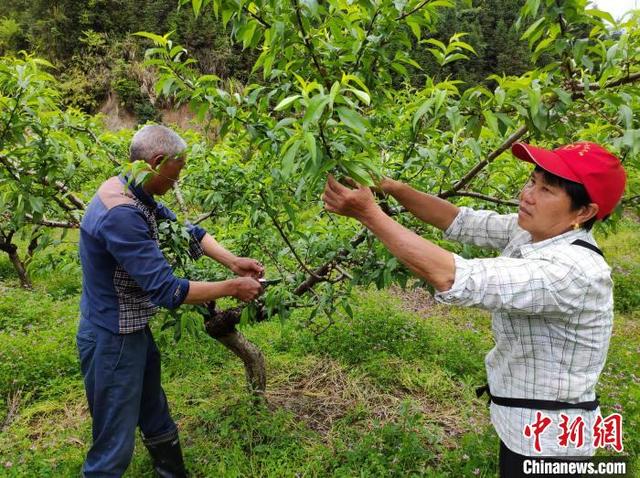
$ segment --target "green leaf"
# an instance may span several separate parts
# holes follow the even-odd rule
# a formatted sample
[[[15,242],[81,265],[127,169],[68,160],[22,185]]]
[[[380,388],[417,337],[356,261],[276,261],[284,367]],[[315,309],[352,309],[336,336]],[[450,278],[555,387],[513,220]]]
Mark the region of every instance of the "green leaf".
[[[530,109],[532,117],[536,115],[540,107],[541,103],[541,91],[537,88],[532,88],[528,91],[529,103]]]
[[[351,109],[344,107],[340,107],[336,109],[338,113],[340,120],[347,126],[361,135],[364,135],[366,131],[366,127],[365,120],[355,111]]]
[[[433,103],[433,98],[429,98],[420,106],[414,115],[412,123],[413,130],[415,130],[417,124],[420,120],[427,112],[432,107]]]
[[[32,211],[39,214],[42,214],[44,207],[43,199],[40,197],[29,196],[29,203]]]
[[[346,85],[347,84],[352,81],[356,83],[363,90],[367,92],[369,91],[364,82],[358,77],[352,74],[343,74],[342,78],[341,83]]]
[[[279,102],[275,108],[274,107],[274,111],[280,111],[286,108],[299,98],[301,98],[301,95],[297,94],[288,97]]]
[[[401,63],[397,62],[392,62],[390,67],[400,74],[404,76],[408,76],[409,75],[408,71]]]
[[[553,88],[553,90],[558,96],[558,97],[563,104],[567,105],[571,104],[573,100],[571,94],[568,92],[560,88]]]
[[[368,106],[370,105],[370,98],[369,94],[363,91],[353,88],[349,88],[348,90],[354,93],[362,102]]]
[[[232,8],[224,8],[222,12],[222,20],[223,28],[226,28],[226,26],[231,18],[235,12]]]
[[[291,117],[287,117],[279,121],[273,129],[275,131],[286,127],[296,122],[296,119]]]
[[[477,56],[477,52],[475,50],[471,45],[465,42],[461,41],[456,41],[454,42],[450,42],[449,47],[448,45],[447,51],[453,51],[461,48],[471,52],[472,53]]]
[[[421,27],[420,23],[417,19],[416,17],[410,16],[406,18],[406,23],[410,28],[415,37],[419,40],[421,39]]]
[[[424,41],[425,43],[432,44],[438,47],[442,52],[446,52],[447,48],[444,43],[434,38],[431,38]]]
[[[524,40],[528,39],[531,34],[544,22],[546,18],[542,17],[536,21],[531,25],[527,29],[522,35],[519,39]]]
[[[554,41],[554,39],[552,38],[546,38],[539,42],[535,49],[533,53],[535,54],[539,54],[549,47]]]
[[[608,12],[597,9],[586,9],[585,12],[588,15],[599,18],[605,20],[613,25],[616,25],[616,22],[612,15]]]
[[[192,7],[194,14],[195,17],[197,18],[199,15],[201,8],[202,4],[202,0],[192,0]]]
[[[487,124],[491,130],[495,133],[499,133],[498,122],[498,121],[495,115],[489,110],[485,110],[482,112]]]
[[[336,81],[335,81],[332,86],[330,92],[329,99],[330,97],[329,105],[330,109],[332,109],[336,98],[340,91],[341,87],[341,86],[340,82]]]
[[[283,158],[282,163],[282,167],[281,171],[284,177],[286,178],[290,177],[297,167],[295,160],[299,149],[302,143],[300,139],[295,139],[287,150]],[[291,138],[294,139],[294,137]]]
[[[447,55],[445,58],[443,63],[441,64],[443,65],[459,60],[463,59],[467,60],[470,58],[466,55],[461,53],[453,53],[455,54]]]
[[[622,105],[619,109],[619,116],[624,125],[625,129],[629,130],[633,128],[633,112],[631,108],[627,105]]]
[[[329,102],[329,99],[326,95],[320,94],[312,98],[309,103],[307,110],[303,119],[303,128],[307,129],[309,125],[313,125],[317,124],[323,113],[325,108]]]
[[[521,11],[521,16],[525,18],[531,16],[535,17],[538,12],[540,4],[540,0],[527,0]]]
[[[367,186],[373,186],[374,183],[368,171],[362,167],[359,163],[353,162],[342,162],[341,165],[348,175],[358,183]]]
[[[139,32],[134,33],[134,35],[146,38],[151,40],[158,45],[165,46],[166,46],[168,42],[168,38],[166,35],[165,37],[152,33],[143,31],[139,31]]]
[[[242,33],[243,49],[246,49],[247,47],[252,46],[252,41],[258,25],[257,21],[248,22],[245,28]]]
[[[306,132],[304,136],[306,145],[309,152],[312,161],[315,165],[317,162],[317,150],[316,141],[314,135],[310,132]]]

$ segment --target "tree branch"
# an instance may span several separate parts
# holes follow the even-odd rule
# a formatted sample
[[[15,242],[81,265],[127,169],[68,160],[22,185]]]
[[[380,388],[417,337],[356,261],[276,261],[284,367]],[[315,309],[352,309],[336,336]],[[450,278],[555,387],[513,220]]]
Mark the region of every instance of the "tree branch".
[[[470,182],[471,182],[480,171],[504,152],[508,149],[519,139],[527,133],[528,127],[524,125],[519,128],[502,143],[497,149],[490,153],[488,157],[480,162],[474,167],[449,190],[439,194],[438,196],[444,199],[452,196],[456,193],[461,190]]]
[[[15,181],[19,182],[20,180],[19,176],[17,174],[13,169],[9,163],[9,161],[7,157],[3,155],[0,155],[0,163],[4,165],[9,174]]]
[[[182,213],[186,215],[188,212],[188,210],[178,183],[176,182],[175,182],[172,187],[174,195]]]
[[[317,57],[315,49],[313,45],[309,39],[306,31],[304,27],[300,10],[300,6],[298,0],[291,0],[296,14],[296,18],[300,32],[302,37],[303,43],[311,55],[313,62],[322,78],[328,90],[330,87],[329,79],[325,69],[320,63]]]
[[[299,256],[296,250],[289,240],[282,227],[279,223],[276,217],[271,213],[270,208],[265,197],[263,192],[259,190],[259,194],[262,200],[265,207],[265,211],[272,221],[278,232],[288,247],[291,251],[295,258],[298,263],[305,272],[311,276],[318,279],[324,280],[324,277],[316,277],[316,274],[309,269]]]
[[[601,88],[598,84],[588,85],[589,91],[596,91],[601,89],[605,89],[612,88],[635,82],[640,80],[640,72],[637,72],[616,80],[611,81],[607,83]],[[583,84],[578,84],[577,87],[582,91],[578,91],[572,94],[572,99],[579,99],[584,97],[586,93],[585,88],[586,90],[587,86]]]
[[[86,206],[79,198],[69,191],[68,187],[60,181],[56,181],[54,185],[56,189],[69,199],[69,200],[77,209],[84,210]],[[20,178],[19,174],[26,174],[31,175],[36,174],[32,171],[24,171],[16,170],[9,162],[9,158],[3,155],[0,155],[0,163],[5,166],[6,169],[10,175],[15,181],[20,182]],[[65,210],[70,210],[70,207],[65,205],[59,198],[55,198],[56,202]],[[52,186],[49,180],[45,178],[41,178],[38,182],[43,185],[48,186]]]
[[[25,217],[34,224],[50,227],[57,228],[71,229],[75,229],[79,228],[79,223],[75,222],[55,220],[52,220],[44,218],[38,220],[34,220],[33,216],[30,214],[26,214]]]
[[[418,11],[432,1],[433,0],[424,0],[412,10],[397,17],[395,21],[400,21]]]
[[[261,16],[256,14],[252,12],[245,6],[243,6],[243,11],[252,17],[256,20],[266,28],[271,28],[271,24],[264,20]]]
[[[210,211],[210,212],[202,214],[199,216],[193,221],[192,222],[193,225],[197,225],[201,223],[205,220],[212,216],[214,213],[214,211]]]
[[[76,208],[80,210],[85,210],[86,206],[82,200],[69,191],[68,187],[60,181],[56,181],[54,184],[59,191],[63,193]],[[45,179],[41,182],[46,185],[49,185],[49,181]]]
[[[327,262],[313,271],[313,275],[310,276],[294,290],[294,295],[300,296],[312,289],[317,284],[327,280],[327,275],[335,265],[340,263],[347,259],[350,253],[350,250],[356,247],[366,239],[368,233],[368,229],[362,229],[350,242],[350,249],[344,248],[339,250],[332,259]]]
[[[459,191],[454,193],[450,196],[466,197],[470,197],[475,198],[494,203],[499,204],[511,206],[517,206],[520,204],[514,200],[509,200],[497,198],[479,193],[474,192],[470,191]]]
[[[368,38],[370,35],[373,28],[374,23],[381,10],[382,9],[378,8],[371,19],[366,32],[365,37],[357,52],[356,57],[356,61],[354,67],[354,71],[358,70],[361,58],[364,51],[364,48],[368,42]]]
[[[92,140],[104,150],[107,156],[112,163],[112,164],[116,166],[120,166],[120,163],[104,145],[97,136],[91,129],[85,127],[81,127],[73,125],[69,125],[70,128],[77,131],[82,132],[90,136]]]

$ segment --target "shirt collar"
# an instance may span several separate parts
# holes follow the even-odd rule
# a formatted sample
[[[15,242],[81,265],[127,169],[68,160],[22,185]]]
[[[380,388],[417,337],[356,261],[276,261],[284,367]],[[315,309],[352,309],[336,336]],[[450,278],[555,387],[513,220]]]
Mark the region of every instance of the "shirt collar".
[[[545,240],[534,243],[531,243],[520,246],[520,250],[523,257],[530,253],[539,251],[551,245],[570,244],[576,240],[580,239],[591,243],[595,242],[591,233],[581,228],[576,230],[572,230]]]
[[[126,185],[133,195],[145,205],[149,207],[154,210],[158,207],[157,203],[153,197],[143,189],[142,185],[142,181],[138,182],[130,181],[130,175],[120,175],[118,176],[121,182]]]

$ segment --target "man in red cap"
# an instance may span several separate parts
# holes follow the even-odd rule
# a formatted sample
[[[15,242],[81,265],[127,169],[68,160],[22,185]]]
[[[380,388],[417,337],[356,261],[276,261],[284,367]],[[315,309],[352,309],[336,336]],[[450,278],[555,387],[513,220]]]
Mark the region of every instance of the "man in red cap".
[[[360,185],[350,188],[329,177],[323,197],[327,211],[355,218],[375,234],[395,257],[436,289],[436,299],[443,303],[479,307],[492,311],[492,328],[496,345],[484,359],[489,383],[477,391],[489,394],[491,420],[501,440],[500,457],[500,476],[524,476],[524,460],[542,456],[547,461],[567,461],[569,456],[587,459],[595,453],[592,431],[600,414],[594,389],[605,362],[613,321],[613,287],[609,268],[591,233],[593,222],[607,218],[621,200],[625,185],[625,172],[617,158],[596,143],[581,142],[550,150],[519,143],[512,147],[514,156],[537,165],[521,192],[518,214],[503,215],[490,211],[476,211],[418,191],[398,181],[384,179],[379,186],[419,219],[444,231],[446,238],[502,251],[496,258],[464,259],[415,234],[386,215],[377,204],[370,189]],[[561,424],[582,423],[582,440],[558,440],[558,429]]]

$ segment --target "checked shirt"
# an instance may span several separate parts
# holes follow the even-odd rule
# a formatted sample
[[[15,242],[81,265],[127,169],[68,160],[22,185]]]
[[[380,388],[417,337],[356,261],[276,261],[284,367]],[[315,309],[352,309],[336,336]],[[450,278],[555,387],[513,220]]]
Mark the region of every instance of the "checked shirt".
[[[436,293],[436,300],[445,303],[466,306],[475,306],[492,311],[492,328],[495,346],[484,359],[491,393],[496,396],[560,401],[573,403],[594,400],[596,383],[605,363],[613,321],[613,287],[609,267],[600,255],[586,248],[570,244],[577,239],[596,244],[592,234],[582,228],[533,244],[530,234],[517,226],[517,214],[503,215],[488,211],[477,211],[463,207],[445,234],[448,239],[503,251],[498,258],[465,259],[455,254],[455,280],[450,290]],[[510,450],[525,456],[593,456],[592,426],[600,411],[573,410],[541,411],[553,421],[541,435],[541,454],[534,451],[534,439],[523,436],[524,427],[536,421],[536,410],[499,406],[492,402],[490,410],[491,420],[500,438]],[[570,442],[566,448],[558,445],[560,413],[568,415],[571,421],[580,414],[586,423],[584,430],[585,445],[578,449]]]

